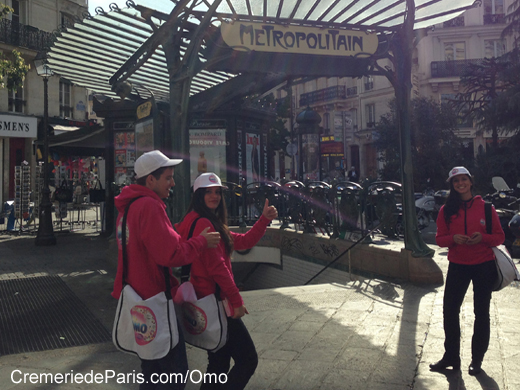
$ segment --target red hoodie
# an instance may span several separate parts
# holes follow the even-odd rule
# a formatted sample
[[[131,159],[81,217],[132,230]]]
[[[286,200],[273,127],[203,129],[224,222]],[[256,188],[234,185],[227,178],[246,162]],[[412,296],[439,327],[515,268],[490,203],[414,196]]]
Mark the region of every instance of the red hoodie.
[[[487,234],[484,205],[485,203],[481,196],[476,196],[471,200],[463,203],[457,215],[451,217],[451,221],[449,225],[446,224],[444,216],[444,205],[440,210],[437,220],[437,227],[436,242],[441,247],[448,247],[448,260],[452,262],[460,264],[473,265],[480,264],[494,259],[494,255],[491,248],[504,242],[505,236],[501,226],[499,218],[493,206],[492,209],[492,234]],[[458,245],[454,242],[453,237],[456,233],[469,236],[476,232],[482,233],[482,240],[478,244],[472,245]]]
[[[165,290],[164,267],[178,267],[190,263],[193,259],[198,258],[206,246],[206,239],[199,235],[200,230],[187,242],[180,237],[172,227],[165,211],[165,204],[155,192],[144,186],[134,184],[123,188],[120,195],[115,198],[115,204],[119,212],[117,223],[117,238],[119,250],[118,259],[118,267],[112,296],[118,299],[122,288],[122,257],[121,234],[122,219],[127,205],[131,200],[140,196],[141,198],[133,202],[129,209],[127,220],[126,236],[127,246],[127,273],[126,280],[143,299],[147,299]],[[170,278],[172,289],[172,294],[174,294],[179,283],[170,273]]]
[[[193,260],[190,276],[190,280],[194,287],[199,299],[208,295],[215,293],[216,287],[216,282],[220,286],[222,299],[227,298],[234,308],[238,308],[244,304],[242,298],[236,285],[233,276],[230,257],[226,255],[225,247],[222,239],[216,248],[209,248],[203,251],[201,256]],[[235,250],[243,250],[251,248],[256,245],[265,233],[266,228],[270,221],[262,215],[260,218],[250,230],[244,234],[240,234],[231,232],[233,240],[233,245]],[[199,217],[198,213],[192,211],[179,223],[174,226],[184,240],[187,238],[192,224],[195,219]],[[211,223],[207,218],[202,218],[197,221],[193,234],[194,237],[207,227],[210,227],[209,232],[216,231]]]

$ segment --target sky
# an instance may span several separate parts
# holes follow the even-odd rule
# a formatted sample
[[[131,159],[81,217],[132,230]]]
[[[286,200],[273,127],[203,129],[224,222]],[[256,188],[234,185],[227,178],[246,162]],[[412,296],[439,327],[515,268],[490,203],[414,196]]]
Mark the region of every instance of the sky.
[[[109,6],[111,3],[115,3],[121,8],[126,8],[126,0],[88,0],[88,7],[90,14],[95,15],[95,8],[100,6],[106,11],[110,10]],[[135,3],[157,9],[164,12],[170,12],[173,7],[173,3],[168,0],[134,0]]]

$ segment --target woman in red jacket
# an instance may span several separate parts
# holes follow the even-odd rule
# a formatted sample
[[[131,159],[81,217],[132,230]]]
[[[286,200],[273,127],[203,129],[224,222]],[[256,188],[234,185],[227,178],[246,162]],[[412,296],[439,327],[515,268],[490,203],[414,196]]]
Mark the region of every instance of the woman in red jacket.
[[[483,359],[488,348],[490,336],[490,321],[489,310],[493,284],[497,278],[497,274],[492,247],[502,244],[505,237],[496,211],[492,207],[492,234],[486,234],[485,201],[479,196],[472,196],[473,179],[465,167],[455,167],[449,172],[450,193],[437,218],[437,227],[436,242],[441,247],[447,247],[449,264],[443,302],[443,318],[445,337],[445,352],[443,358],[436,363],[430,365],[430,370],[439,371],[451,366],[456,370],[460,369],[460,341],[461,335],[459,313],[470,282],[473,282],[475,323],[471,346],[472,358],[469,368],[469,375],[476,375],[480,373]]]
[[[233,315],[228,318],[228,337],[226,345],[214,353],[208,352],[208,362],[207,373],[227,374],[227,384],[217,384],[203,383],[200,390],[217,389],[240,390],[244,388],[255,371],[258,363],[258,358],[254,344],[241,318],[248,313],[238,289],[234,281],[230,258],[234,249],[241,250],[252,248],[261,238],[264,234],[267,226],[278,214],[275,206],[269,206],[267,199],[261,217],[247,233],[239,234],[231,232],[227,225],[227,212],[225,203],[222,198],[222,186],[220,178],[215,173],[204,173],[197,178],[194,183],[192,200],[183,221],[176,225],[176,229],[182,237],[186,239],[193,223],[196,223],[193,233],[193,237],[209,227],[209,231],[218,231],[221,236],[220,244],[215,248],[203,251],[199,258],[193,260],[190,275],[190,280],[193,285],[199,299],[216,292],[216,283],[221,288],[221,297],[228,300],[233,309]],[[229,372],[231,357],[234,361],[234,367]]]

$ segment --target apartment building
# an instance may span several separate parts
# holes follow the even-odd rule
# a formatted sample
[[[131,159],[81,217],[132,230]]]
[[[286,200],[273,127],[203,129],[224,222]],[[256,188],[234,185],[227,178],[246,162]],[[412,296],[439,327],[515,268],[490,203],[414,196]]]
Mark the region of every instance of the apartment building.
[[[383,76],[369,76],[358,79],[346,78],[322,78],[295,84],[293,88],[293,108],[296,115],[308,106],[319,113],[322,119],[320,125],[324,130],[321,140],[321,154],[322,178],[333,176],[337,166],[349,169],[354,165],[359,177],[376,177],[381,164],[377,160],[377,151],[373,145],[373,128],[381,116],[389,111],[388,104],[394,97],[394,91],[389,81]],[[500,38],[501,33],[506,25],[506,12],[513,0],[484,0],[455,19],[429,28],[418,43],[413,56],[412,83],[412,96],[431,97],[440,102],[453,96],[460,91],[460,76],[469,63],[481,61],[485,57],[499,56],[511,49],[511,42]],[[464,139],[471,152],[475,154],[484,149],[487,143],[491,142],[491,132],[480,134],[472,123],[460,123],[457,135]],[[316,175],[306,171],[304,165],[305,177],[317,179]],[[342,153],[328,153],[328,150],[342,150]],[[281,89],[277,97],[282,98],[285,94]],[[329,142],[337,143],[335,148],[330,148]],[[385,66],[392,64],[380,61],[380,65]]]
[[[15,11],[0,20],[0,50],[8,59],[14,49],[18,50],[31,69],[27,75],[23,87],[15,91],[0,90],[0,205],[13,198],[14,188],[14,167],[20,165],[26,160],[32,168],[36,163],[34,142],[36,141],[44,110],[43,79],[37,75],[33,62],[38,52],[47,50],[53,42],[53,38],[58,29],[72,25],[77,20],[82,20],[87,9],[88,0],[6,0],[6,4]],[[88,97],[85,89],[77,87],[58,76],[51,76],[48,82],[48,102],[49,122],[55,129],[55,133],[68,130],[67,123],[82,123],[87,119],[88,109]]]

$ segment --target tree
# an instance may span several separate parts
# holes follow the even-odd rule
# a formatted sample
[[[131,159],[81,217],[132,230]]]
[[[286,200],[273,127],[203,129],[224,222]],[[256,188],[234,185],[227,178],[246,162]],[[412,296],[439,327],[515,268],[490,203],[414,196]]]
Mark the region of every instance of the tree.
[[[492,134],[492,144],[494,148],[498,147],[498,134],[502,127],[503,121],[500,114],[501,110],[499,96],[513,86],[512,80],[505,77],[513,65],[504,56],[499,58],[485,58],[477,63],[470,63],[466,71],[461,77],[462,92],[458,93],[454,102],[456,109],[465,117],[474,120],[481,131],[486,130],[491,130]]]
[[[6,88],[9,90],[15,90],[20,87],[23,87],[23,83],[26,75],[30,68],[30,66],[26,64],[19,51],[13,49],[12,54],[12,58],[9,58],[2,53],[0,53],[0,89]],[[2,18],[15,10],[5,5],[0,5],[0,18]]]
[[[508,24],[502,32],[502,38],[509,36],[513,36],[513,42],[515,47],[518,47],[518,43],[520,42],[520,0],[514,0],[508,8],[508,12],[506,22],[507,20]]]
[[[411,118],[412,130],[411,134],[413,165],[414,186],[415,190],[423,190],[428,186],[439,189],[445,187],[446,173],[455,165],[471,165],[462,150],[462,144],[453,131],[457,128],[457,115],[449,105],[440,104],[429,98],[422,97],[413,100],[411,106]],[[380,153],[379,160],[384,163],[384,167],[379,171],[383,180],[400,181],[400,150],[398,138],[398,125],[395,104],[394,100],[390,104],[390,112],[380,118],[375,130],[377,135],[374,143]]]

